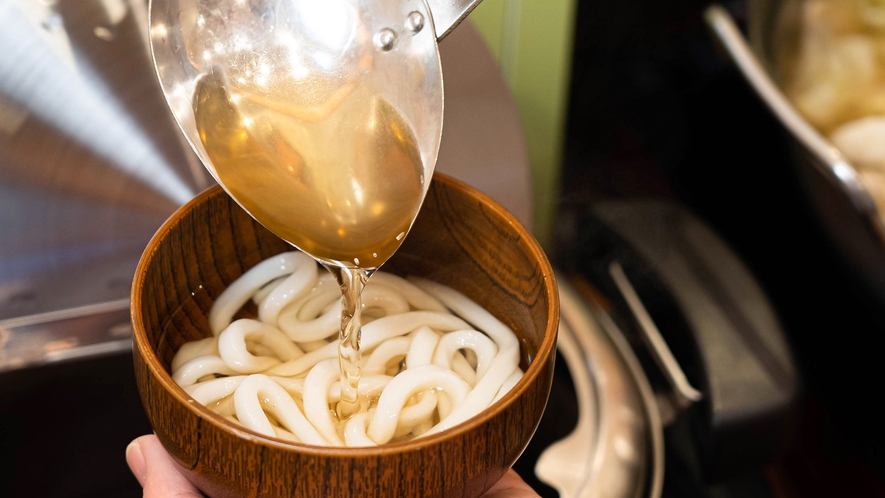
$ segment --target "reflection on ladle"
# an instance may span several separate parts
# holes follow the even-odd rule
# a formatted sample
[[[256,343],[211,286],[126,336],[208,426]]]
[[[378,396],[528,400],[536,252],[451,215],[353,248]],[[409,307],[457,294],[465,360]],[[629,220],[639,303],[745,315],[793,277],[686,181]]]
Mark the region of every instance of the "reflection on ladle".
[[[194,113],[199,136],[212,162],[216,177],[245,209],[271,231],[326,264],[360,268],[377,268],[394,253],[411,224],[424,196],[423,174],[424,170],[413,133],[402,117],[386,101],[371,94],[365,86],[359,85],[347,94],[335,108],[323,116],[298,105],[297,99],[283,100],[283,95],[266,94],[259,100],[227,84],[221,69],[214,68],[198,80],[194,98]]]

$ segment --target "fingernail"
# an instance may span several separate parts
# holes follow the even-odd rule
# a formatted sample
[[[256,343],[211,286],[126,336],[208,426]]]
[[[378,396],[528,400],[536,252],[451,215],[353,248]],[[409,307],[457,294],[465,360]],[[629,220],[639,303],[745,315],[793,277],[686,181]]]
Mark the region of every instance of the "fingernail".
[[[144,485],[145,475],[145,462],[142,450],[137,440],[131,442],[126,449],[126,459],[131,471],[140,484]]]

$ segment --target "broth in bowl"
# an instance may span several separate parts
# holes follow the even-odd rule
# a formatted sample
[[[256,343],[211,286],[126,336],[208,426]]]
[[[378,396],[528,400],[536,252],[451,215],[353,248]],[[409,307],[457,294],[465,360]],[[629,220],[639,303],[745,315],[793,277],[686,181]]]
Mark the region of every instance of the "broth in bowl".
[[[332,275],[325,272],[307,254],[289,251],[262,261],[231,284],[215,302],[208,316],[213,336],[183,344],[171,362],[172,378],[195,399],[216,413],[265,436],[309,444],[336,446],[371,446],[433,434],[471,418],[507,393],[524,374],[519,367],[519,345],[514,331],[469,299],[451,288],[422,279],[405,279],[386,272],[376,272],[363,292],[362,360],[358,393],[359,409],[354,413],[337,412],[341,394],[337,339],[341,292]],[[236,314],[252,316],[235,319]],[[242,308],[247,304],[257,312]]]

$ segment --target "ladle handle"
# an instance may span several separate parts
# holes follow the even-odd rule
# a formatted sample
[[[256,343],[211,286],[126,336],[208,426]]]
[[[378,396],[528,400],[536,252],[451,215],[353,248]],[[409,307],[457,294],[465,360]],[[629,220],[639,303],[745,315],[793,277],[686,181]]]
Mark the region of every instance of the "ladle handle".
[[[475,7],[479,4],[481,0],[426,0],[432,14],[437,41],[440,41],[464,20]]]

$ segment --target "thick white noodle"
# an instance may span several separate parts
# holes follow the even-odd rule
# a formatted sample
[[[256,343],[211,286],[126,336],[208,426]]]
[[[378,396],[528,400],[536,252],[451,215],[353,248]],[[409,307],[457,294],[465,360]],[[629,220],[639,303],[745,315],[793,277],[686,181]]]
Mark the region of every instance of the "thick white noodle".
[[[398,315],[383,317],[362,327],[362,346],[367,350],[375,348],[382,342],[388,339],[406,334],[423,326],[429,327],[437,331],[446,332],[468,327],[467,323],[453,315],[439,312],[413,311]]]
[[[433,420],[429,420],[418,425],[413,428],[411,434],[416,438],[421,436],[433,426]],[[446,399],[448,398],[443,398]]]
[[[450,398],[445,396],[439,398],[438,403],[438,413],[441,420],[444,420],[452,410],[453,404]]]
[[[175,382],[182,387],[186,387],[194,384],[201,378],[211,375],[235,375],[238,373],[228,367],[221,357],[213,355],[207,355],[195,358],[185,363],[177,370],[173,372],[172,377]]]
[[[277,438],[297,443],[301,441],[295,435],[288,431],[282,428],[275,426],[273,426],[274,431]]]
[[[247,428],[271,437],[275,437],[275,432],[264,410],[266,410],[275,416],[285,428],[303,442],[308,444],[325,445],[330,445],[306,419],[292,398],[283,388],[266,376],[261,374],[254,374],[247,377],[233,394],[237,419]],[[266,399],[270,402],[262,403]]]
[[[516,369],[511,375],[502,385],[494,399],[493,398],[492,404],[496,403],[500,399],[510,391],[522,378],[524,374],[521,369]]]
[[[414,311],[402,314],[384,317],[363,326],[361,330],[361,347],[367,351],[376,347],[382,342],[388,339],[404,335],[425,325],[439,331],[451,331],[470,327],[467,323],[453,315],[436,312]],[[284,376],[291,376],[303,373],[320,361],[338,357],[338,343],[330,342],[325,346],[293,360],[273,367],[268,372],[273,375]]]
[[[263,301],[284,279],[285,281],[286,276],[282,276],[270,281],[257,290],[252,297],[252,299],[256,305],[260,305],[261,301]]]
[[[518,368],[518,349],[511,348],[502,352],[493,360],[488,372],[478,381],[463,402],[454,406],[451,413],[438,424],[428,431],[429,434],[437,433],[465,421],[479,413],[490,405],[496,394],[506,380]]]
[[[386,375],[362,375],[357,391],[359,396],[363,396],[369,398],[375,398],[380,395],[386,385],[393,377]],[[276,382],[292,395],[302,399],[303,393],[305,378],[297,378],[273,376],[268,376]],[[340,400],[340,381],[337,381],[330,386],[328,393],[328,399],[330,403],[334,403]]]
[[[381,284],[371,285],[366,287],[362,295],[362,299],[363,313],[370,316],[372,315],[383,316],[400,314],[410,311],[410,307],[408,302],[405,297],[394,288]]]
[[[291,340],[301,343],[327,339],[331,336],[338,333],[340,325],[340,291],[337,287],[333,289],[323,291],[309,296],[301,302],[297,302],[287,308],[279,315],[278,322],[280,329],[284,331]]]
[[[518,345],[517,339],[511,328],[507,326],[486,310],[462,294],[444,285],[417,277],[410,277],[416,284],[435,297],[453,312],[460,317],[474,325],[476,329],[482,331],[497,343],[499,350],[503,350],[512,345]]]
[[[209,355],[218,355],[217,344],[217,338],[215,336],[205,338],[201,340],[191,341],[182,345],[176,353],[171,363],[171,371],[176,371],[185,363],[197,357]]]
[[[478,374],[463,355],[459,352],[456,352],[452,358],[450,368],[464,379],[471,387],[475,386],[477,380]]]
[[[425,365],[431,364],[433,354],[440,340],[439,335],[427,326],[423,326],[413,333],[412,342],[405,358],[406,368],[410,369]]]
[[[376,443],[367,436],[366,431],[371,415],[369,412],[360,412],[351,417],[346,423],[344,432],[345,444],[349,447],[376,446]]]
[[[393,274],[384,272],[376,272],[372,278],[372,283],[378,283],[392,287],[401,293],[412,307],[421,311],[434,311],[446,313],[448,311],[442,303],[419,287],[408,281],[408,280]]]
[[[296,313],[297,321],[304,322],[313,320],[332,311],[340,312],[341,291],[337,285],[333,286],[329,285],[324,286],[318,285],[312,292],[312,293],[301,300],[296,301],[286,308],[286,313]]]
[[[281,310],[289,304],[308,294],[317,281],[318,269],[316,262],[311,258],[302,253],[298,253],[300,257],[294,272],[277,286],[259,305],[259,319],[264,322],[275,325]]]
[[[285,376],[296,376],[304,373],[321,361],[333,358],[337,358],[338,344],[334,342],[329,342],[324,346],[309,352],[294,360],[275,366],[267,371],[268,375]]]
[[[219,354],[229,368],[241,373],[257,373],[267,370],[283,361],[288,361],[304,355],[298,346],[287,338],[279,329],[256,320],[246,319],[239,319],[230,324],[218,337],[218,346]],[[275,356],[256,356],[249,352],[247,346],[247,339],[261,344],[273,352]]]
[[[183,345],[172,360],[173,379],[195,399],[215,412],[261,434],[286,440],[319,445],[372,446],[403,438],[433,434],[471,418],[505,395],[521,378],[518,340],[506,325],[465,296],[445,286],[422,279],[407,279],[376,271],[362,295],[364,320],[361,330],[362,374],[357,394],[364,400],[375,400],[374,405],[341,424],[332,412],[340,397],[337,333],[340,320],[340,290],[330,273],[320,272],[314,260],[298,252],[276,255],[249,270],[222,293],[208,316],[214,336]],[[250,298],[258,305],[259,320],[232,318]]]
[[[405,356],[409,350],[412,341],[412,337],[395,337],[383,342],[378,346],[374,350],[368,357],[363,356],[364,361],[361,370],[364,374],[383,373],[387,370],[389,362],[393,359],[400,356]]]
[[[244,376],[232,376],[218,378],[194,384],[185,388],[185,391],[198,402],[207,406],[231,395],[241,384],[246,377]]]
[[[211,410],[217,414],[223,417],[234,417],[235,413],[235,408],[233,400],[233,396],[228,396],[218,400],[218,401],[213,404],[207,405]]]
[[[239,278],[230,284],[215,301],[209,315],[209,325],[214,335],[218,335],[221,331],[229,325],[235,313],[260,289],[270,281],[292,273],[303,260],[304,254],[299,252],[285,252],[267,259],[247,271]]]
[[[248,339],[246,339],[245,343],[248,351],[257,356],[269,356],[273,357],[277,354],[272,349],[258,342]]]
[[[517,339],[512,330],[486,310],[458,292],[446,286],[420,278],[414,278],[414,282],[439,300],[456,314],[471,323],[491,337],[498,345],[498,354],[492,361],[487,372],[477,382],[473,389],[462,403],[454,407],[451,413],[438,424],[428,431],[427,434],[434,434],[465,421],[489,406],[504,383],[519,366],[519,347]]]
[[[391,380],[380,396],[373,416],[369,424],[367,435],[379,445],[388,442],[394,435],[402,408],[408,399],[417,392],[432,389],[441,389],[456,407],[465,399],[471,387],[455,373],[433,365],[425,365],[411,369],[406,369]]]
[[[378,397],[393,377],[388,375],[367,375],[360,378],[358,389],[358,395],[373,399]],[[330,403],[337,403],[340,399],[340,381],[336,381],[330,388],[329,393],[329,398]]]
[[[451,368],[451,362],[456,352],[462,349],[468,349],[474,351],[477,360],[476,373],[477,378],[483,377],[490,365],[492,360],[498,353],[498,346],[486,335],[474,330],[461,330],[445,334],[441,339],[434,355],[433,363],[444,368]]]
[[[401,411],[398,420],[398,425],[409,428],[410,430],[419,424],[432,419],[433,413],[437,408],[438,400],[438,396],[435,392],[429,391],[425,391],[421,396],[418,402],[412,405],[405,406]]]
[[[312,352],[322,348],[329,344],[330,340],[321,339],[316,341],[302,342],[298,343],[302,349],[306,352]]]
[[[343,447],[344,443],[338,435],[329,409],[330,403],[328,392],[336,380],[340,380],[340,371],[337,359],[335,360],[324,360],[313,367],[305,380],[303,390],[303,402],[305,415],[310,422],[331,445]]]

